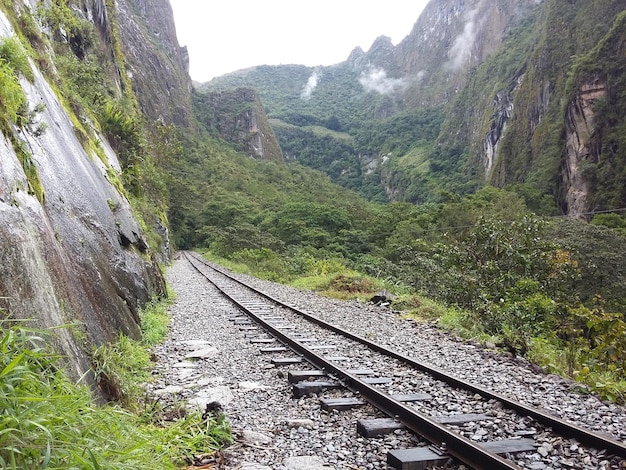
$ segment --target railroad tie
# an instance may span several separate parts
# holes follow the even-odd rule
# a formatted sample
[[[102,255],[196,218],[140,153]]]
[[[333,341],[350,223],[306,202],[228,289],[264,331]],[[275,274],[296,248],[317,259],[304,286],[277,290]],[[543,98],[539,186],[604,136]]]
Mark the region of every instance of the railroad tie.
[[[449,460],[452,457],[446,452],[440,450],[432,446],[407,449],[398,449],[389,451],[387,455],[387,461],[388,465],[395,469],[410,470],[424,470],[430,466],[440,464]],[[532,439],[503,439],[505,440],[483,442],[481,446],[491,452],[498,454],[510,454],[522,452],[529,452],[535,450],[535,441]]]
[[[288,381],[293,384],[296,383],[309,380],[313,378],[317,378],[324,377],[327,375],[325,371],[321,370],[303,370],[301,371],[292,371],[288,372]]]
[[[391,433],[398,429],[403,429],[404,427],[399,421],[389,418],[384,418],[380,419],[366,419],[357,421],[357,433],[363,437],[370,438]],[[487,420],[489,416],[482,414],[459,414],[447,416],[436,416],[431,419],[442,424],[461,424],[471,422],[475,422]]]
[[[424,401],[432,399],[432,395],[425,393],[416,393],[412,394],[400,394],[392,395],[392,398],[400,402],[405,402]]]
[[[249,341],[253,344],[267,344],[274,343],[276,340],[272,338],[254,338]]]
[[[269,347],[267,348],[261,348],[260,351],[262,353],[274,353],[285,352],[289,351],[289,348],[285,347]]]
[[[441,416],[436,416],[431,418],[438,423],[445,424],[461,424],[471,422],[485,421],[490,418],[484,414],[455,414],[457,415]]]
[[[370,378],[366,378],[362,379],[365,383],[372,385],[380,385],[389,384],[393,382],[393,379],[389,377],[374,377]]]
[[[397,430],[404,429],[404,425],[395,419],[389,418],[379,418],[377,419],[363,419],[357,421],[357,433],[362,436],[367,438],[371,438],[392,433]]]
[[[272,364],[277,365],[287,365],[301,363],[303,358],[299,357],[280,357],[278,358],[274,358],[271,360]]]
[[[295,398],[300,398],[311,394],[315,394],[320,393],[326,390],[333,389],[341,388],[343,386],[340,384],[335,382],[325,381],[305,381],[294,384],[292,388],[292,393]]]
[[[365,405],[366,401],[353,397],[348,397],[344,398],[326,398],[320,399],[320,404],[322,409],[327,411],[336,410],[348,410],[357,407]]]

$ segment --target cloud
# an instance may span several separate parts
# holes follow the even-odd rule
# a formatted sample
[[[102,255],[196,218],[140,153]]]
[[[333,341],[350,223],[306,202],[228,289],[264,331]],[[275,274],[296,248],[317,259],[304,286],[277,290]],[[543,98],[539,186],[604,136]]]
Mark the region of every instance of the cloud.
[[[317,71],[314,71],[308,80],[306,84],[302,90],[300,96],[302,100],[308,101],[311,97],[313,92],[317,86],[320,77]]]
[[[472,58],[472,52],[478,31],[478,28],[476,22],[476,17],[479,11],[479,6],[466,14],[467,20],[464,26],[463,32],[456,38],[448,53],[449,60],[446,65],[449,68],[453,70],[457,70],[467,63]]]
[[[389,94],[400,88],[405,87],[405,80],[400,78],[388,78],[385,69],[373,67],[367,73],[362,72],[358,82],[364,87],[366,91],[375,91],[384,95]]]

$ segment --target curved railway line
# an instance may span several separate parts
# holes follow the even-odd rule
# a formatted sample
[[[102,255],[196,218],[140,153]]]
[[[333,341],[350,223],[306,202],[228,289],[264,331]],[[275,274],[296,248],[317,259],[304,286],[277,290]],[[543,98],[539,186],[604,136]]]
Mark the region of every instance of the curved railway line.
[[[259,334],[252,341],[260,344],[262,352],[271,354],[274,364],[290,365],[289,379],[293,384],[293,395],[300,396],[330,390],[334,397],[321,400],[321,406],[330,409],[343,409],[368,403],[387,417],[358,422],[359,434],[368,437],[403,427],[424,438],[424,446],[411,449],[392,449],[387,456],[387,462],[392,468],[418,469],[444,462],[451,458],[477,469],[524,469],[516,459],[518,453],[535,452],[537,445],[531,437],[541,432],[553,432],[586,446],[603,450],[616,469],[626,460],[626,445],[485,388],[453,376],[444,371],[328,323],[317,317],[278,300],[190,253],[185,253],[185,258],[197,271],[245,314],[231,319],[248,332]],[[468,403],[477,408],[475,412],[442,412],[441,403],[431,403],[422,385],[448,387],[453,410],[468,411]],[[464,423],[488,421],[494,435],[476,438],[464,436]],[[498,432],[498,422],[509,419],[519,422],[521,416],[528,424],[509,437]],[[307,363],[312,367],[305,370],[294,369]],[[497,410],[498,419],[494,421],[491,410]]]

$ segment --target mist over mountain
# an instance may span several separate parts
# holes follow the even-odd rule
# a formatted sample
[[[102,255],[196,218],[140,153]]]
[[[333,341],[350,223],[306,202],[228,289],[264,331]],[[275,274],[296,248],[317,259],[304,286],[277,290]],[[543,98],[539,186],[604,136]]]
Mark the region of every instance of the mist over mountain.
[[[420,203],[442,200],[447,193],[467,194],[486,184],[501,186],[524,183],[537,192],[537,197],[548,196],[562,213],[577,214],[625,206],[622,174],[624,145],[619,136],[624,125],[620,87],[624,76],[617,65],[624,59],[623,3],[616,1],[577,1],[565,3],[547,0],[468,1],[434,0],[428,4],[409,35],[395,47],[387,37],[379,37],[367,52],[357,47],[344,62],[330,67],[260,66],[221,76],[198,87],[200,93],[244,86],[257,89],[287,161],[294,160],[326,172],[336,182],[377,200],[394,200]]]

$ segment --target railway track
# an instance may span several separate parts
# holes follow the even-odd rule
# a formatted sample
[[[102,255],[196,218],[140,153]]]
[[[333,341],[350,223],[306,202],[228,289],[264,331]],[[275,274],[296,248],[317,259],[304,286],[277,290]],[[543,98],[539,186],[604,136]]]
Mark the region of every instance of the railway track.
[[[515,457],[518,453],[536,452],[538,445],[531,437],[548,432],[556,432],[564,438],[604,451],[613,468],[620,468],[620,459],[626,458],[626,445],[610,439],[479,386],[451,376],[446,372],[325,322],[318,317],[272,298],[192,254],[184,254],[195,269],[218,289],[246,315],[232,317],[261,347],[261,351],[272,356],[273,363],[290,367],[289,377],[295,397],[313,393],[331,395],[320,402],[327,409],[343,409],[368,403],[388,417],[362,421],[358,423],[360,435],[370,436],[404,427],[423,437],[426,442],[424,446],[412,449],[392,449],[387,456],[387,463],[395,468],[418,469],[444,462],[452,457],[474,468],[495,469],[511,469],[524,468]],[[449,387],[449,396],[446,404],[429,401],[428,389]],[[504,427],[518,429],[513,435],[502,435],[499,424],[506,420],[525,423],[523,427],[512,425]],[[480,427],[482,434],[474,432],[477,422],[485,424]],[[352,391],[352,396],[345,397],[346,390]],[[300,371],[306,363],[311,366]]]

